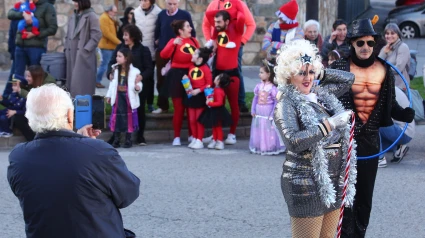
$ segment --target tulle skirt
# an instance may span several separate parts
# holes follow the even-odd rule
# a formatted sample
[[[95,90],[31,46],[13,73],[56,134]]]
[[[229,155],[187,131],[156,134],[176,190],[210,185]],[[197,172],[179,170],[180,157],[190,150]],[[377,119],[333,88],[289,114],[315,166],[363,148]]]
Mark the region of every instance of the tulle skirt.
[[[270,120],[270,115],[273,116],[272,109],[274,111],[273,104],[257,104],[256,109],[256,116],[252,120],[249,148],[252,153],[263,155],[276,155],[285,152],[286,148],[281,139],[278,132],[273,120]]]

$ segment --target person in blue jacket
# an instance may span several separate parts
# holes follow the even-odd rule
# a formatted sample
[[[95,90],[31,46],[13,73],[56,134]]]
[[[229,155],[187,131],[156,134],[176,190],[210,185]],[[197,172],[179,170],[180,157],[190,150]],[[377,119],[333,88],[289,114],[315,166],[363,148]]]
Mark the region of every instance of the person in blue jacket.
[[[76,133],[72,131],[74,119],[74,110],[72,101],[68,93],[54,84],[47,84],[31,90],[28,95],[26,116],[32,130],[38,134],[33,141],[19,144],[10,152],[7,178],[12,191],[19,200],[23,213],[26,237],[31,238],[76,238],[106,237],[121,238],[126,237],[120,209],[127,207],[138,198],[140,182],[139,178],[129,171],[125,163],[116,150],[104,141],[95,139],[100,134],[100,130],[94,130],[91,125],[86,125]]]

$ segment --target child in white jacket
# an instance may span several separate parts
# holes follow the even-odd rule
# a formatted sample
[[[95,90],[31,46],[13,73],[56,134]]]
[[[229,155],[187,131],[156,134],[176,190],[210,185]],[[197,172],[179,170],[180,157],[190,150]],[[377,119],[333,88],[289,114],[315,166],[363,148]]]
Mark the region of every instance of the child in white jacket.
[[[121,132],[126,133],[124,148],[130,148],[132,144],[131,136],[134,131],[138,129],[138,124],[137,109],[140,105],[140,102],[138,94],[142,91],[142,84],[140,80],[137,80],[137,76],[141,72],[131,64],[131,51],[126,48],[122,48],[117,53],[116,59],[117,63],[112,66],[114,69],[114,77],[110,84],[106,97],[108,102],[112,107],[112,111],[109,124],[111,130],[114,134],[114,140],[112,144],[114,148],[120,147],[120,136]]]

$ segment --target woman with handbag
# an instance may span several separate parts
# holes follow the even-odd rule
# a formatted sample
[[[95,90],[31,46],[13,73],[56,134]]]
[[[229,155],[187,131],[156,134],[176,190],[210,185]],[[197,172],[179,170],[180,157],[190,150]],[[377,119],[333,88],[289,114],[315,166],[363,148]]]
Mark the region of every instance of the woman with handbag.
[[[166,59],[170,57],[170,62],[171,66],[168,72],[162,72],[167,75],[166,84],[161,93],[165,96],[171,97],[172,99],[174,110],[173,121],[174,135],[173,146],[181,146],[180,136],[185,108],[182,101],[188,97],[181,82],[183,76],[188,74],[188,70],[192,63],[192,55],[199,46],[199,44],[197,40],[191,36],[192,29],[188,21],[184,20],[174,20],[171,25],[177,37],[170,40],[160,54],[161,57]]]

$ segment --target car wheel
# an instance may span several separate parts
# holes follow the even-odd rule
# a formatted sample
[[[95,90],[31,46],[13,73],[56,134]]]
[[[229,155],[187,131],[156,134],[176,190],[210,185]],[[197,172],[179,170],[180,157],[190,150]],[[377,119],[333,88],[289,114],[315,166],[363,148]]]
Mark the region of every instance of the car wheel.
[[[405,23],[401,25],[400,28],[401,33],[404,38],[411,38],[418,37],[419,35],[419,30],[417,26],[413,23]]]

